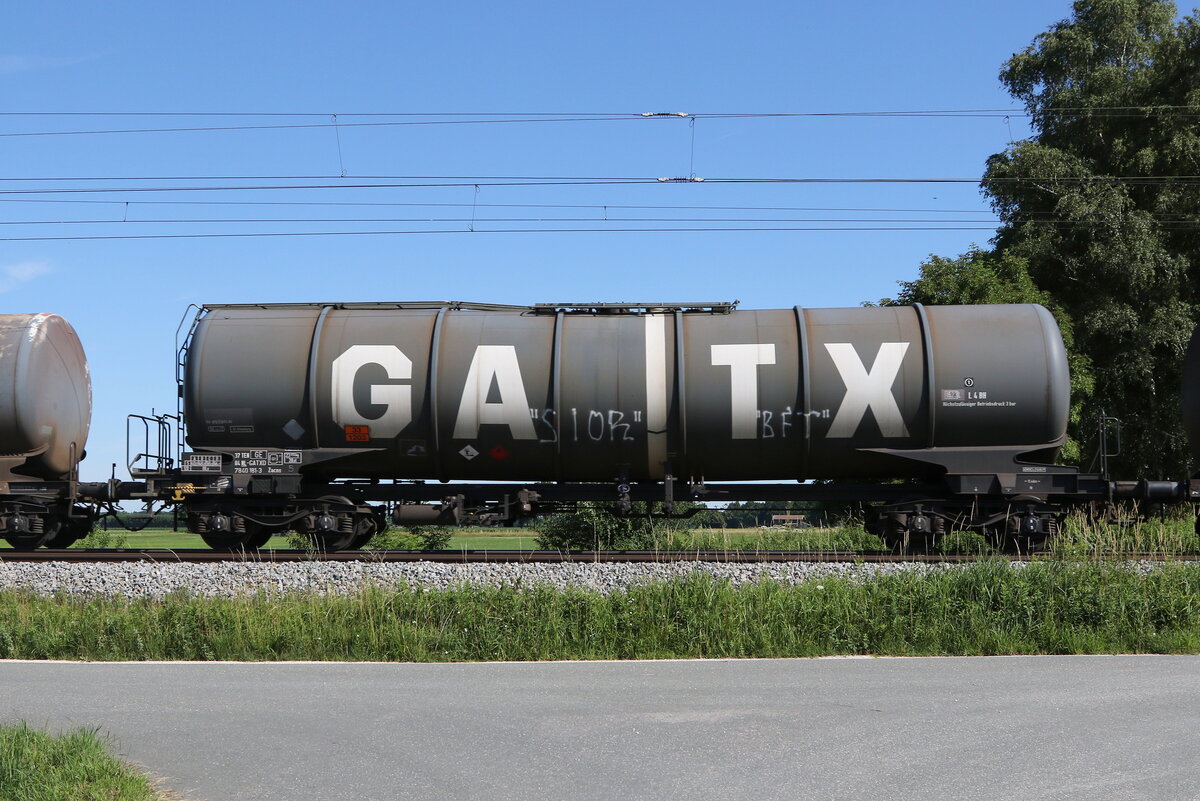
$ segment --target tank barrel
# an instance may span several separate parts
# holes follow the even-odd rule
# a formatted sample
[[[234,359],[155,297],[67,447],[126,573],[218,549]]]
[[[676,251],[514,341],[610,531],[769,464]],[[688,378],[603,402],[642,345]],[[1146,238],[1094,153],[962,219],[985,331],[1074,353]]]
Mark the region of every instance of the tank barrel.
[[[76,332],[66,320],[55,314],[0,314],[0,480],[20,480],[19,476],[33,476],[50,480],[64,480],[71,477],[84,454],[91,417],[91,385],[86,358]]]
[[[1070,381],[1062,338],[1050,313],[1036,305],[737,310],[730,304],[497,307],[456,304],[271,304],[208,307],[191,340],[184,371],[184,403],[191,448],[238,453],[267,448],[303,453],[305,475],[322,475],[322,453],[342,476],[386,479],[584,481],[663,481],[668,476],[722,481],[924,476],[933,471],[928,460],[898,458],[896,453],[956,451],[960,472],[1011,472],[1015,453],[1032,462],[1050,461],[1066,433]]]

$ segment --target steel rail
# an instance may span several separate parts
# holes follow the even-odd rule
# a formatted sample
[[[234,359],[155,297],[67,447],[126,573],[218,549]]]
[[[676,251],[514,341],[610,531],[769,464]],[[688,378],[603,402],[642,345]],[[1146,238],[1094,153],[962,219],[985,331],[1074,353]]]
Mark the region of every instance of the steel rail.
[[[427,562],[460,564],[506,563],[529,564],[562,563],[650,563],[695,562],[736,563],[835,562],[875,564],[902,562],[925,563],[967,563],[992,559],[1023,562],[1050,557],[1045,553],[1026,555],[1000,554],[986,555],[964,554],[899,554],[845,551],[559,551],[497,550],[421,551],[356,551],[325,553],[294,550],[268,550],[241,552],[227,552],[204,549],[152,549],[66,550],[41,549],[33,551],[0,551],[0,562],[66,562],[70,563],[147,562],[181,563],[258,562],[270,563],[320,561],[355,562]],[[1109,561],[1200,561],[1200,554],[1171,555],[1143,553],[1095,557]]]

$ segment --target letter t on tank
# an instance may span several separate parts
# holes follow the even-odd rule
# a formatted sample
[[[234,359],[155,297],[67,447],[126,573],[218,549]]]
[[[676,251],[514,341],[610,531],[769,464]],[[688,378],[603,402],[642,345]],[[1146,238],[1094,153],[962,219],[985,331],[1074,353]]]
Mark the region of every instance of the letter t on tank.
[[[715,366],[729,366],[731,370],[731,439],[753,439],[757,438],[758,398],[757,369],[759,365],[772,365],[776,363],[775,344],[724,344],[711,346],[711,363]]]

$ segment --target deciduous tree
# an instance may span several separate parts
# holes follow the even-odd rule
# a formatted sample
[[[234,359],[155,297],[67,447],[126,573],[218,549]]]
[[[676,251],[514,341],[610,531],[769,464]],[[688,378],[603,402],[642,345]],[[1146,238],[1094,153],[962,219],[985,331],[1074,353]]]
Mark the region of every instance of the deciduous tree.
[[[1200,21],[1194,15],[1178,18],[1175,4],[1161,0],[1076,0],[1071,18],[1054,24],[1002,67],[1000,81],[1029,110],[1035,135],[989,158],[981,186],[1002,220],[991,253],[973,253],[956,260],[931,260],[906,292],[913,297],[1046,297],[1062,323],[1070,323],[1075,368],[1090,370],[1091,391],[1081,396],[1075,417],[1076,436],[1085,439],[1102,409],[1125,420],[1125,452],[1115,466],[1121,475],[1182,478],[1192,470],[1180,420],[1179,392],[1183,355],[1200,307],[1200,54]],[[995,277],[996,287],[980,286]]]

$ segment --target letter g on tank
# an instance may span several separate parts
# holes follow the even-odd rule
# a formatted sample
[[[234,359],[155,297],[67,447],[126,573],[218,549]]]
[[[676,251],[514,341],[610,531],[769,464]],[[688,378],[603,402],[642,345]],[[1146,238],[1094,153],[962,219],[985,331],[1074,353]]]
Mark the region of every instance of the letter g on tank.
[[[339,426],[356,425],[370,426],[371,439],[396,437],[412,420],[412,389],[410,385],[392,384],[374,384],[370,386],[370,403],[386,406],[385,412],[377,418],[366,418],[359,411],[354,402],[354,382],[360,369],[369,364],[383,367],[389,380],[412,379],[412,362],[395,345],[355,345],[350,347],[332,362],[332,417]]]

